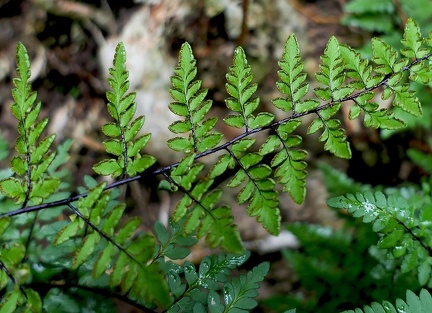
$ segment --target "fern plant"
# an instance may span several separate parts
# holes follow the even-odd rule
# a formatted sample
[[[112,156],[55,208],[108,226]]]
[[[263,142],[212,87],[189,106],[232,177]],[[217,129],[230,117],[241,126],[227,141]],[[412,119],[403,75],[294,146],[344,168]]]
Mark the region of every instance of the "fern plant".
[[[197,68],[191,45],[185,43],[180,50],[179,61],[172,77],[171,95],[174,101],[167,107],[180,118],[168,127],[176,135],[166,143],[172,150],[180,153],[179,162],[156,170],[149,170],[157,159],[143,152],[151,136],[140,132],[146,117],[135,117],[136,106],[135,95],[129,88],[125,49],[121,42],[117,47],[110,73],[107,109],[113,120],[102,127],[102,131],[109,138],[102,143],[112,157],[101,161],[92,167],[97,174],[119,179],[109,183],[85,177],[86,186],[79,188],[77,195],[52,199],[65,185],[60,166],[67,160],[67,148],[60,146],[57,154],[51,147],[55,136],[40,137],[48,122],[47,118],[38,120],[41,104],[36,102],[37,94],[31,91],[28,55],[22,43],[17,48],[17,77],[14,81],[12,112],[18,123],[17,155],[11,158],[11,172],[0,180],[0,192],[17,206],[0,207],[0,233],[2,240],[0,255],[0,291],[2,295],[1,312],[55,310],[61,299],[77,299],[83,290],[100,296],[119,299],[146,310],[163,310],[167,312],[243,312],[256,307],[257,290],[269,269],[269,263],[259,264],[247,273],[238,277],[230,277],[230,271],[242,265],[250,255],[245,251],[229,205],[223,202],[223,184],[238,191],[237,202],[270,233],[276,236],[280,231],[279,190],[288,193],[296,203],[303,203],[306,194],[307,152],[300,147],[303,138],[295,132],[307,114],[315,116],[308,129],[309,134],[320,132],[319,141],[324,143],[324,150],[340,158],[351,158],[350,146],[338,115],[343,104],[350,102],[350,119],[363,118],[364,126],[385,129],[400,129],[405,123],[396,117],[390,109],[381,108],[371,100],[375,90],[383,87],[383,99],[392,98],[395,106],[414,116],[421,115],[421,105],[408,81],[429,83],[432,36],[424,40],[416,23],[410,19],[405,28],[400,58],[395,48],[379,39],[372,39],[373,57],[371,62],[332,36],[328,42],[315,77],[318,84],[313,90],[314,99],[305,98],[310,88],[301,58],[299,45],[294,34],[288,37],[281,61],[277,86],[282,95],[273,101],[274,109],[285,111],[286,117],[276,122],[274,113],[259,111],[259,98],[253,95],[257,89],[244,50],[239,47],[234,51],[233,62],[227,75],[227,108],[232,111],[222,120],[227,126],[242,129],[242,134],[222,142],[223,136],[215,130],[217,118],[207,118],[213,102],[206,100],[207,91],[196,78]],[[377,246],[391,251],[395,257],[404,257],[403,269],[418,269],[420,284],[428,284],[431,279],[428,209],[418,217],[416,212],[399,200],[403,195],[377,192],[334,198],[328,202],[332,207],[345,208],[373,224],[373,229],[383,235]],[[152,175],[161,175],[160,188],[183,194],[171,216],[169,229],[157,222],[153,232],[144,231],[140,218],[125,214],[126,204],[119,200],[119,187]],[[185,259],[198,239],[204,239],[211,248],[219,247],[228,252],[204,258],[198,266],[186,261],[180,265],[171,261]],[[271,129],[268,139],[254,152],[255,140],[252,135]],[[220,157],[208,167],[199,159],[217,152]],[[95,306],[94,310],[109,312],[112,307]],[[42,285],[48,292],[37,290]]]

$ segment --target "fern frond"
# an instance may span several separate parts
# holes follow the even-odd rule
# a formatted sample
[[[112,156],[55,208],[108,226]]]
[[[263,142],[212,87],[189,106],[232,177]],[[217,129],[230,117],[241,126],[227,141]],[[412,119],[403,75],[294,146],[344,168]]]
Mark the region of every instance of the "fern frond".
[[[224,118],[224,122],[228,125],[233,127],[240,128],[245,127],[247,133],[250,129],[254,129],[267,126],[275,119],[274,115],[268,112],[261,112],[256,115],[252,113],[257,110],[260,100],[258,97],[252,97],[258,87],[257,83],[252,83],[253,77],[251,68],[248,64],[244,50],[240,46],[234,51],[233,64],[230,68],[230,70],[226,76],[227,81],[226,86],[226,90],[231,97],[226,100],[226,104],[229,109],[240,114],[230,115]]]
[[[19,121],[18,128],[19,136],[16,141],[16,151],[20,154],[12,158],[11,163],[11,168],[14,174],[23,178],[10,177],[0,180],[0,192],[10,198],[14,199],[16,203],[25,205],[29,202],[33,204],[40,204],[54,193],[60,184],[60,180],[47,174],[47,170],[55,156],[55,151],[51,151],[51,146],[55,138],[54,134],[48,136],[41,140],[40,137],[48,122],[48,117],[38,121],[41,108],[41,103],[36,101],[37,93],[31,90],[30,79],[30,63],[27,51],[23,44],[19,43],[16,50],[17,62],[17,70],[18,78],[14,78],[13,81],[15,88],[11,91],[14,101],[11,106],[12,115]]]
[[[278,177],[278,183],[283,184],[283,191],[288,193],[296,203],[303,203],[306,193],[306,178],[307,174],[306,169],[307,165],[304,160],[307,155],[306,151],[299,149],[292,149],[300,144],[303,140],[299,135],[291,135],[302,122],[296,118],[292,118],[288,122],[280,124],[276,129],[277,135],[271,135],[261,147],[259,152],[263,155],[272,152],[282,144],[282,150],[277,153],[273,158],[270,165],[276,169],[274,177]],[[285,45],[282,60],[278,63],[280,67],[278,74],[280,80],[276,83],[280,92],[288,97],[284,98],[280,97],[272,101],[273,105],[286,112],[291,111],[293,115],[300,114],[314,109],[319,106],[319,102],[311,99],[301,100],[309,92],[309,83],[306,82],[307,74],[303,71],[304,65],[301,59],[299,45],[295,35],[290,35]]]
[[[187,154],[194,153],[199,153],[215,147],[222,140],[222,134],[213,131],[217,118],[204,119],[211,108],[212,104],[212,100],[205,100],[208,90],[201,87],[201,80],[195,80],[197,72],[196,61],[189,43],[184,43],[180,50],[178,66],[174,69],[174,74],[171,78],[172,87],[170,92],[174,102],[170,103],[169,108],[173,113],[183,118],[183,120],[176,121],[169,126],[170,131],[176,134],[180,134],[189,133],[189,137],[175,137],[167,141],[169,147],[175,151],[183,151]]]
[[[362,309],[358,308],[354,310],[347,310],[340,313],[374,313],[389,312],[393,313],[400,312],[409,313],[430,312],[432,309],[432,298],[430,294],[426,289],[422,289],[419,296],[415,295],[411,290],[407,290],[406,295],[406,301],[399,299],[396,300],[396,304],[394,305],[387,301],[385,301],[381,304],[374,302],[370,306],[366,306]]]
[[[429,222],[423,222],[429,211],[422,212],[419,219],[417,208],[412,206],[406,199],[399,195],[393,193],[387,196],[380,191],[373,193],[370,191],[366,191],[355,195],[350,194],[334,198],[328,200],[328,205],[334,208],[343,209],[347,209],[354,217],[358,218],[362,217],[364,223],[372,223],[372,229],[381,235],[376,247],[389,251],[394,258],[402,258],[402,263],[401,268],[402,272],[406,272],[416,269],[418,273],[419,284],[424,285],[432,280],[431,272],[432,248],[430,245],[430,237],[432,233],[428,226]]]
[[[129,86],[129,74],[125,67],[126,57],[126,52],[123,44],[119,43],[116,48],[113,64],[114,67],[109,70],[111,77],[107,80],[112,90],[105,93],[108,100],[107,106],[108,111],[114,121],[103,125],[102,130],[105,135],[110,138],[103,142],[106,151],[118,158],[103,160],[93,166],[94,171],[101,175],[116,177],[127,174],[133,176],[144,171],[156,162],[155,157],[145,154],[141,154],[141,150],[145,148],[151,136],[150,134],[145,134],[135,138],[142,128],[145,120],[145,116],[140,116],[133,120],[136,111],[135,92],[127,93]]]
[[[319,141],[325,142],[324,149],[341,158],[351,158],[351,150],[345,134],[345,130],[339,127],[341,122],[337,119],[331,119],[339,110],[341,106],[341,101],[349,95],[356,89],[351,85],[344,85],[346,74],[344,70],[344,63],[341,55],[338,41],[335,37],[331,37],[327,44],[324,53],[321,57],[320,69],[316,74],[316,80],[326,87],[315,87],[314,94],[322,100],[330,102],[329,106],[316,113],[319,117],[313,121],[308,130],[309,135],[324,127],[323,134],[319,137]]]

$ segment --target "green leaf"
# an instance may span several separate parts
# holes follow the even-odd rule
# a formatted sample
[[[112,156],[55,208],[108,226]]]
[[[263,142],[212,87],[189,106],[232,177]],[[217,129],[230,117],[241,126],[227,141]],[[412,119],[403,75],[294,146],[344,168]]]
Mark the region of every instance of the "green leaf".
[[[116,123],[110,122],[108,123],[107,123],[102,126],[102,130],[105,135],[109,137],[115,137],[120,136],[121,132],[121,130],[119,126]]]
[[[98,233],[94,232],[94,233],[87,235],[82,242],[81,246],[78,248],[74,256],[73,261],[73,268],[75,269],[77,268],[85,262],[93,252],[96,245],[99,241],[100,237]]]
[[[36,142],[39,138],[48,123],[48,118],[44,118],[35,125],[34,124],[34,128],[29,131],[27,139],[27,144],[30,146],[35,145]]]
[[[59,232],[55,238],[53,244],[57,246],[67,241],[72,237],[76,235],[79,230],[83,228],[83,223],[79,220],[74,220],[73,222],[63,227]]]
[[[411,90],[408,90],[408,83],[400,86],[395,86],[393,89],[395,96],[393,104],[398,107],[407,112],[415,116],[421,116],[422,112],[421,105],[418,99],[415,95],[415,92]]]
[[[25,194],[26,191],[21,182],[18,178],[11,177],[1,180],[0,181],[0,191],[6,196],[10,198],[17,198]]]
[[[181,137],[177,137],[170,139],[167,143],[170,148],[175,151],[183,151],[187,153],[190,153],[188,152],[192,151],[193,147],[192,145],[187,138]]]
[[[227,115],[223,120],[225,124],[232,127],[241,128],[245,126],[245,121],[243,116],[241,115]]]
[[[189,121],[176,121],[169,126],[169,130],[174,133],[176,134],[181,133],[185,133],[190,131],[191,129],[191,125]]]
[[[183,117],[187,117],[189,114],[188,110],[186,105],[182,103],[173,102],[169,104],[169,109],[175,114]]]
[[[278,137],[274,135],[270,135],[266,140],[264,144],[262,144],[259,150],[259,153],[262,155],[266,155],[271,153],[281,145],[281,143]]]
[[[320,118],[315,118],[308,128],[307,133],[308,134],[312,134],[316,132],[320,129],[324,127],[324,123],[323,122]]]
[[[274,120],[275,116],[272,114],[268,112],[262,112],[257,115],[258,116],[252,117],[250,117],[248,121],[249,127],[252,129],[254,129],[267,126]]]
[[[18,175],[24,175],[26,172],[28,168],[28,165],[24,157],[25,156],[19,155],[21,156],[16,156],[11,159],[11,169]]]
[[[393,73],[393,68],[396,62],[397,58],[397,52],[389,45],[382,40],[378,38],[373,38],[372,40],[373,62],[378,66],[374,68],[377,73],[388,74]]]
[[[121,218],[126,207],[126,205],[122,204],[120,204],[113,208],[113,209],[108,215],[105,220],[105,222],[102,229],[104,233],[105,233],[109,236],[113,236],[115,228],[116,228]]]
[[[18,302],[21,295],[20,291],[18,290],[14,290],[5,297],[4,302],[1,303],[0,309],[0,313],[12,313],[16,312],[17,302]]]
[[[115,242],[116,241],[118,244],[122,245],[133,235],[141,224],[141,219],[138,217],[131,217],[126,223],[117,233]]]
[[[251,138],[244,138],[235,142],[231,147],[231,149],[233,153],[236,157],[240,157],[241,156],[243,152],[247,151],[255,142],[255,139]]]
[[[218,157],[218,161],[213,165],[209,172],[208,177],[212,179],[223,174],[227,169],[232,160],[232,158],[229,154],[225,154]]]
[[[34,185],[33,188],[30,193],[30,199],[36,198],[34,197],[41,198],[40,201],[41,203],[43,198],[44,199],[45,199],[49,197],[53,194],[54,194],[57,189],[59,186],[61,181],[59,179],[55,178],[51,178],[47,177],[40,183]]]
[[[402,238],[404,234],[404,231],[400,229],[397,229],[381,238],[378,242],[377,246],[380,248],[385,249],[395,247],[399,242]]]
[[[140,136],[134,141],[136,142],[130,143],[130,144],[127,155],[129,157],[137,156],[137,155],[141,150],[145,148],[151,137],[151,134],[147,134]]]
[[[401,53],[405,56],[409,58],[421,58],[429,53],[429,49],[421,48],[423,41],[421,33],[419,28],[417,24],[414,20],[410,18],[405,25],[404,36],[400,43],[405,47],[401,49]]]
[[[6,216],[4,217],[0,217],[0,235],[2,235],[9,226],[11,222],[11,218]]]
[[[430,263],[426,261],[427,262],[423,262],[418,268],[418,280],[421,286],[426,285],[430,279],[431,273],[431,267]]]
[[[315,109],[320,105],[320,102],[316,100],[310,99],[309,100],[297,102],[295,109],[295,112],[301,114],[299,113],[303,113],[314,110]]]
[[[114,247],[111,243],[108,243],[107,245],[99,255],[94,265],[92,273],[92,277],[95,279],[101,276],[107,269],[110,265],[110,263],[111,259],[115,252]]]
[[[223,297],[225,300],[226,312],[245,312],[245,310],[252,310],[259,304],[254,299],[258,294],[258,290],[260,286],[259,282],[263,281],[269,270],[270,266],[268,262],[264,262],[255,267],[245,275],[243,275],[238,278],[234,277],[231,282],[225,283],[223,289]]]
[[[105,176],[112,175],[110,176],[116,177],[120,176],[123,172],[123,171],[122,167],[118,164],[117,160],[113,159],[108,159],[98,162],[95,166],[94,164],[93,169],[97,174]]]
[[[197,151],[199,152],[203,152],[209,149],[211,149],[217,146],[218,143],[222,140],[223,136],[221,133],[212,133],[207,135],[206,135],[201,138],[200,141],[197,146]]]
[[[141,173],[143,172],[150,167],[156,162],[156,158],[152,156],[148,155],[144,155],[142,156],[138,156],[131,162],[129,162],[126,171],[129,176],[133,176],[137,174],[137,173]]]
[[[135,137],[142,128],[144,124],[145,118],[144,116],[139,116],[141,117],[136,118],[126,130],[124,136],[124,141],[129,142]]]
[[[37,164],[41,161],[43,157],[49,150],[52,144],[55,139],[56,135],[52,134],[53,135],[48,136],[40,142],[37,144],[36,149],[32,152],[30,157],[32,165],[33,164]]]

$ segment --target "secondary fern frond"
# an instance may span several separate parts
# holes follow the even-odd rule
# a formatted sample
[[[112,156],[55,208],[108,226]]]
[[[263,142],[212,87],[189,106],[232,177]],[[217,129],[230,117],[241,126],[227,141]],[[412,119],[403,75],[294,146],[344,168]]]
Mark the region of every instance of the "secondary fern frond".
[[[129,83],[128,79],[129,75],[125,65],[126,59],[126,52],[123,44],[119,43],[116,48],[113,64],[115,66],[109,70],[111,77],[108,82],[112,90],[106,93],[108,101],[107,105],[108,111],[114,121],[103,125],[102,130],[104,134],[111,138],[103,142],[106,151],[118,158],[103,160],[93,166],[94,171],[101,175],[110,175],[114,177],[126,174],[133,177],[136,173],[141,173],[155,163],[156,159],[152,156],[145,154],[141,154],[141,150],[144,149],[150,139],[151,134],[145,134],[135,138],[142,128],[145,120],[145,116],[140,116],[133,120],[136,111],[135,92],[127,93],[129,87]]]
[[[396,304],[394,305],[387,301],[385,301],[381,304],[374,302],[370,306],[366,306],[362,309],[358,308],[354,310],[347,310],[340,313],[376,313],[387,312],[394,313],[398,312],[411,313],[430,312],[432,309],[432,298],[430,294],[426,289],[422,289],[419,296],[415,295],[411,290],[407,290],[406,295],[406,301],[399,299],[396,300]]]
[[[402,258],[402,263],[401,268],[402,272],[407,272],[413,270],[417,270],[419,283],[423,285],[432,281],[431,271],[432,249],[430,245],[430,239],[432,235],[427,217],[430,213],[430,209],[420,210],[420,207],[413,206],[404,198],[401,195],[393,193],[387,196],[380,191],[373,193],[369,191],[362,192],[355,195],[350,194],[330,199],[328,202],[329,206],[340,209],[347,209],[354,217],[358,218],[362,217],[364,223],[372,223],[372,230],[382,235],[377,244],[377,248],[386,249],[395,258]]]
[[[184,43],[180,50],[178,66],[174,71],[174,75],[171,78],[172,87],[170,91],[172,97],[175,102],[170,103],[169,108],[173,113],[184,119],[173,123],[168,127],[173,133],[178,134],[189,133],[189,138],[177,137],[173,138],[168,141],[168,146],[175,151],[183,151],[187,154],[194,153],[199,153],[215,147],[222,140],[222,134],[214,131],[213,130],[218,118],[205,118],[211,108],[212,104],[212,100],[205,100],[208,90],[201,87],[201,80],[195,80],[197,72],[196,62],[189,43]]]
[[[208,300],[210,312],[214,313],[221,312],[247,312],[255,308],[258,303],[254,298],[259,295],[257,289],[260,287],[259,282],[263,281],[269,270],[269,263],[261,263],[246,274],[241,276],[238,278],[234,277],[231,281],[224,284],[223,289],[223,297],[225,306],[221,304],[219,295],[214,291],[210,291]]]

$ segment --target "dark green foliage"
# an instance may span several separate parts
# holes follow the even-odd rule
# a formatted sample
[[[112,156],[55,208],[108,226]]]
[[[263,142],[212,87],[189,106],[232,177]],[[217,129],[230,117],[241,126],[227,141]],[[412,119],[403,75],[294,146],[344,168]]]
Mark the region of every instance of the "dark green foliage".
[[[198,272],[192,263],[186,261],[183,267],[172,270],[168,273],[168,282],[175,300],[167,312],[210,312],[214,313],[219,312],[246,312],[254,307],[258,304],[253,298],[258,295],[259,282],[263,280],[269,269],[269,263],[263,263],[255,267],[245,275],[228,279],[232,269],[237,268],[249,258],[249,253],[243,255],[237,256],[221,254],[217,256],[205,257],[201,263]],[[184,280],[180,277],[180,273],[184,275]]]
[[[25,47],[19,43],[17,50],[17,76],[14,80],[12,113],[18,122],[18,136],[9,168],[0,172],[0,291],[2,296],[0,312],[53,311],[60,303],[71,311],[84,305],[96,312],[111,312],[113,297],[128,302],[141,309],[171,312],[246,312],[255,308],[260,284],[269,270],[269,264],[265,262],[233,278],[231,273],[247,260],[249,253],[245,251],[223,188],[237,188],[237,202],[271,234],[278,235],[280,231],[279,192],[286,192],[297,203],[303,203],[306,194],[307,152],[301,148],[303,138],[295,131],[305,121],[300,117],[314,115],[307,133],[320,132],[319,141],[324,143],[324,150],[340,158],[351,158],[351,149],[339,116],[342,105],[350,103],[349,119],[363,118],[364,126],[394,131],[403,128],[405,120],[394,113],[394,108],[381,108],[373,100],[374,91],[383,87],[382,100],[390,99],[397,110],[416,117],[421,115],[423,109],[410,83],[427,84],[431,81],[430,56],[431,37],[424,39],[416,22],[408,20],[400,48],[379,39],[372,39],[372,60],[365,59],[355,50],[339,43],[334,36],[328,42],[315,77],[318,84],[313,90],[315,99],[305,98],[310,88],[296,37],[292,34],[287,40],[279,66],[277,87],[282,95],[272,101],[274,107],[288,114],[277,122],[273,113],[262,111],[251,69],[243,49],[236,48],[226,79],[228,116],[222,120],[230,127],[242,129],[243,133],[234,138],[225,138],[215,130],[217,117],[207,118],[212,103],[197,76],[197,64],[189,43],[183,44],[172,80],[170,110],[180,118],[168,127],[176,136],[166,142],[175,153],[179,152],[179,162],[149,172],[156,159],[141,152],[150,140],[150,134],[140,134],[146,117],[136,117],[135,92],[130,92],[124,45],[118,44],[110,72],[107,108],[113,120],[101,128],[108,139],[103,142],[106,152],[114,156],[93,166],[97,174],[120,179],[109,183],[84,176],[86,187],[80,187],[76,195],[70,196],[69,173],[62,167],[68,160],[69,140],[52,149],[55,135],[42,136],[49,118],[38,118],[42,107],[30,85],[29,59]],[[349,195],[339,195],[328,202],[330,206],[352,213],[354,218],[362,217],[364,224],[334,232],[318,227],[293,224],[287,227],[304,243],[304,253],[285,253],[309,288],[316,286],[316,280],[323,282],[306,306],[318,305],[324,310],[340,310],[365,296],[373,301],[395,296],[404,288],[432,284],[430,230],[432,211],[430,182],[424,181],[422,188],[375,188],[354,185]],[[161,175],[161,189],[181,193],[168,227],[156,221],[153,233],[142,226],[141,218],[126,214],[127,205],[119,200],[120,191],[118,187],[148,176]],[[211,248],[220,248],[227,251],[206,257],[197,265],[185,260],[194,245],[203,238]],[[429,310],[429,296],[424,290],[419,298],[408,292],[406,304],[397,299],[396,305],[412,310],[417,306]],[[394,294],[364,291],[372,283],[386,289],[392,282],[402,289],[393,288]],[[272,131],[256,151],[252,135],[267,130]],[[348,179],[333,171],[326,169],[336,184],[343,185]],[[199,160],[217,151],[219,158],[206,164]],[[366,312],[382,310],[378,304],[373,304]],[[379,238],[368,235],[368,223]],[[352,296],[354,280],[359,299]],[[412,271],[417,276],[414,282],[408,278]],[[7,151],[0,154],[0,160],[10,155]],[[0,139],[0,148],[7,150],[4,141]],[[324,305],[322,298],[335,298]],[[340,287],[336,290],[331,287],[334,282]]]

